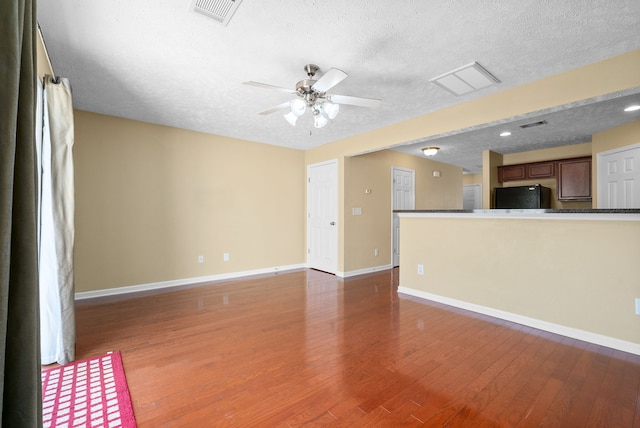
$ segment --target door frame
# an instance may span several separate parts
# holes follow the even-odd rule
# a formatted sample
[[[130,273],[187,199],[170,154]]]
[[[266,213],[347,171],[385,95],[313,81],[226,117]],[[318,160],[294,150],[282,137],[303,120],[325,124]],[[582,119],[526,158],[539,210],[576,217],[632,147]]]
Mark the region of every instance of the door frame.
[[[336,159],[320,162],[307,165],[306,176],[307,181],[306,186],[307,201],[306,202],[306,247],[307,251],[306,258],[306,266],[309,268],[322,270],[334,274],[338,274],[339,238],[339,230],[340,224],[338,220],[339,214],[339,167],[337,158]],[[310,212],[312,196],[309,185],[310,181],[310,172],[312,168],[325,166],[334,165],[335,167],[335,198],[334,202],[336,227],[333,228],[335,235],[335,248],[333,249],[335,256],[335,260],[333,261],[333,265],[328,268],[315,266],[311,266],[309,262],[309,252],[311,241]]]
[[[416,171],[412,169],[394,166],[392,166],[390,171],[391,177],[391,233],[390,252],[391,256],[390,263],[392,267],[395,267],[394,256],[395,229],[394,224],[396,216],[393,212],[395,208],[395,191],[394,172],[397,170],[403,171],[411,173],[412,179],[412,183],[411,185],[413,194],[412,197],[412,202],[413,208],[410,209],[415,209],[415,181]]]

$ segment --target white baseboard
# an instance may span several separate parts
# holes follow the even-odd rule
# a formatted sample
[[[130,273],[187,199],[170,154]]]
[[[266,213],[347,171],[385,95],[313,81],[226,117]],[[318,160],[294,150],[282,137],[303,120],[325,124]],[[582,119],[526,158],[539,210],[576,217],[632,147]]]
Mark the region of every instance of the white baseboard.
[[[148,291],[187,285],[203,284],[218,281],[269,273],[273,273],[291,270],[304,268],[305,264],[298,264],[252,270],[199,277],[188,278],[159,282],[119,287],[107,289],[91,291],[79,292],[75,292],[75,300],[80,300],[92,298],[118,295],[143,291]]]
[[[513,322],[568,337],[611,348],[634,354],[640,355],[640,344],[626,341],[578,329],[557,324],[528,317],[483,306],[442,296],[405,287],[399,285],[398,293],[433,301],[455,307]]]
[[[336,276],[345,278],[360,275],[391,269],[393,266],[390,264],[385,265],[367,268],[362,269],[353,271],[345,272],[336,272]]]

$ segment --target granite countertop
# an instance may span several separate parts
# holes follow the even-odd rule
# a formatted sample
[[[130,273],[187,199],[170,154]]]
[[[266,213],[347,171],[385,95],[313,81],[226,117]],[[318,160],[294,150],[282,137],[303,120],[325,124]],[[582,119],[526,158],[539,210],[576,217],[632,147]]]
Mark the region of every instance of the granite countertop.
[[[453,213],[458,214],[462,213],[503,214],[513,213],[520,214],[542,214],[546,213],[553,214],[640,214],[640,209],[487,209],[477,209],[475,210],[394,210],[394,213]]]

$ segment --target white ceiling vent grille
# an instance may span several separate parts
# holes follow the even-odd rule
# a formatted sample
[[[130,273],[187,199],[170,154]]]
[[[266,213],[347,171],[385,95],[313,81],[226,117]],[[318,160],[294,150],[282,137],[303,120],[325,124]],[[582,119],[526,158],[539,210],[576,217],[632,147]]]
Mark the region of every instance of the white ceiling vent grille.
[[[242,0],[192,0],[192,10],[196,13],[201,14],[218,22],[226,26],[240,4]]]
[[[429,80],[443,89],[455,95],[461,95],[501,82],[497,78],[479,64],[474,62]]]

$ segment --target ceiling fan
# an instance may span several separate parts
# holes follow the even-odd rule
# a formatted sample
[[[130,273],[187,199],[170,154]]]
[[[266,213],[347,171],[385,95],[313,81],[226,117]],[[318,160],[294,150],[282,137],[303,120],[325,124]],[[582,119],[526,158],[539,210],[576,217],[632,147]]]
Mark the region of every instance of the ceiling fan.
[[[290,110],[283,116],[294,127],[298,117],[302,116],[308,108],[312,111],[314,119],[314,127],[320,128],[325,126],[338,115],[340,104],[368,107],[377,107],[380,103],[380,99],[375,99],[326,93],[333,87],[342,81],[348,76],[344,71],[334,68],[330,69],[315,81],[314,77],[319,70],[318,66],[314,64],[307,64],[304,68],[307,78],[297,82],[295,89],[290,89],[252,81],[244,82],[245,85],[276,90],[294,95],[298,97],[263,111],[258,114],[265,115],[284,110]]]

